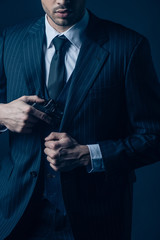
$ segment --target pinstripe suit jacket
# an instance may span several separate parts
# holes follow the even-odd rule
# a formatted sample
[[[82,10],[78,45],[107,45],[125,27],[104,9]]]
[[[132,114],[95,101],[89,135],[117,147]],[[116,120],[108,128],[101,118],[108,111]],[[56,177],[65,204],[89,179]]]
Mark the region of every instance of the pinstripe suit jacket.
[[[104,173],[88,174],[85,168],[78,168],[68,173],[61,173],[63,193],[66,207],[76,239],[83,239],[80,235],[86,231],[86,239],[129,239],[130,235],[132,200],[132,170],[159,160],[160,107],[160,87],[153,66],[147,40],[138,34],[117,24],[97,18],[91,14],[87,32],[87,38],[81,49],[72,80],[67,99],[63,118],[59,129],[68,133],[82,144],[90,144],[99,143],[106,169]],[[43,60],[44,23],[44,17],[23,25],[19,25],[5,31],[0,40],[0,102],[9,102],[23,95],[33,95],[44,96]],[[39,173],[42,151],[40,130],[27,135],[10,132],[10,157],[6,160],[0,162],[0,239],[4,239],[15,226],[23,214],[37,186],[37,180]],[[31,174],[34,170],[38,174]]]

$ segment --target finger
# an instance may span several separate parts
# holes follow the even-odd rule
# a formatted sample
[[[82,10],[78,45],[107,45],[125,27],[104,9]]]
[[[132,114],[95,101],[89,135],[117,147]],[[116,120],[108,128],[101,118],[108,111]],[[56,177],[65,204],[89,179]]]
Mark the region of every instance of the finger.
[[[55,166],[59,166],[61,164],[55,159],[53,159],[48,156],[47,157],[47,161],[53,165]]]
[[[46,141],[44,145],[46,146],[44,147],[57,151],[55,150],[59,150],[60,151],[62,147],[59,143],[59,141],[55,141],[51,140],[53,141]]]
[[[60,140],[52,140],[50,141],[45,141],[44,145],[48,148],[56,151],[57,150],[62,153],[62,155],[68,154],[67,153],[65,149],[67,149],[73,145],[67,143]]]
[[[67,134],[66,133],[52,132],[53,133],[49,133],[51,134],[45,138],[45,141],[57,140],[61,140],[62,138],[66,138],[67,136]]]
[[[59,167],[56,166],[50,163],[50,167],[56,172],[60,171],[59,170]]]
[[[76,144],[77,143],[70,138],[63,138],[59,140],[59,144],[61,147],[62,148],[73,148]]]
[[[53,154],[53,151],[48,151],[50,150],[46,148],[45,152],[47,156],[47,161],[48,161],[55,166],[64,167],[73,166],[71,165],[76,165],[76,166],[80,165],[81,160],[79,159],[73,158],[73,156],[71,156],[71,157],[67,155],[65,156],[60,156],[62,155],[55,152]]]
[[[47,156],[48,157],[50,157],[52,159],[59,160],[59,156],[60,158],[59,152],[57,152],[48,148],[46,148],[45,147],[44,152]]]
[[[38,110],[33,107],[31,107],[31,109],[30,113],[35,117],[49,124],[52,124],[52,118],[47,115],[47,114],[42,112]]]
[[[23,96],[18,99],[26,103],[35,103],[33,102],[41,103],[45,101],[45,100],[35,95],[31,95],[33,96]]]
[[[20,118],[15,121],[18,122],[22,122],[23,121],[25,123],[29,123],[33,124],[37,123],[39,119],[38,119],[35,117],[31,115],[26,115],[26,114],[25,112],[25,116],[22,117],[22,119]]]

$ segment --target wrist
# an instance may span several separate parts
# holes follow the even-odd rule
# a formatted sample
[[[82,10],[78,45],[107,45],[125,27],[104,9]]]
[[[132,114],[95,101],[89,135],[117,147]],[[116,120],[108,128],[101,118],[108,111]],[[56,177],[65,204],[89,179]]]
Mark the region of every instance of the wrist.
[[[81,145],[81,152],[80,156],[81,154],[80,159],[83,160],[83,165],[85,166],[89,166],[87,165],[91,164],[91,160],[90,153],[89,149],[87,145]]]
[[[5,116],[4,118],[5,114],[4,108],[6,104],[1,103],[0,106],[0,124],[1,126],[5,126],[5,120],[4,122]]]

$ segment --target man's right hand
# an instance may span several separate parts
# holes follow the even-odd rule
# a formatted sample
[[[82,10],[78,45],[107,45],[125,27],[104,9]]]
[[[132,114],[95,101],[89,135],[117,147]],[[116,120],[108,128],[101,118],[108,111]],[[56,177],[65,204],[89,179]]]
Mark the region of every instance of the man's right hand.
[[[35,102],[39,103],[43,103],[44,100],[35,95],[33,96],[23,96],[19,98],[18,99],[6,104],[0,104],[0,124],[6,126],[10,131],[20,133],[31,133],[34,126],[38,121],[38,120],[42,120],[47,123],[50,124],[51,122],[51,118],[47,115],[45,113],[41,112],[30,105],[30,103],[35,103]]]

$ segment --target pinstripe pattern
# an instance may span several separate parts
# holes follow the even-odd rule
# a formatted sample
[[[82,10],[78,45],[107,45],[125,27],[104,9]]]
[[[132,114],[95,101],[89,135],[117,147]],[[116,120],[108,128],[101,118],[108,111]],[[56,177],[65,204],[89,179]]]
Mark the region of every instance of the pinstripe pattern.
[[[134,169],[159,160],[159,153],[160,111],[158,111],[160,103],[160,87],[153,66],[147,40],[140,35],[117,24],[98,19],[91,15],[90,23],[87,32],[87,38],[82,48],[77,62],[66,103],[65,111],[61,126],[61,131],[65,131],[82,144],[99,143],[106,169],[105,173],[88,174],[85,168],[79,168],[67,173],[61,173],[62,186],[65,204],[76,240],[89,239],[97,240],[101,239],[112,240],[130,240],[132,198],[132,184],[134,175],[130,173]],[[43,97],[42,44],[44,40],[44,18],[37,21],[10,29],[0,40],[0,101],[11,101],[23,95],[36,94]],[[10,133],[11,156],[6,165],[2,161],[0,191],[0,240],[9,234],[21,217],[36,187],[37,178],[29,174],[34,171],[39,172],[41,156],[41,150],[40,131],[29,135]],[[5,86],[7,86],[7,100],[5,94]]]

